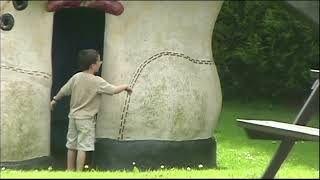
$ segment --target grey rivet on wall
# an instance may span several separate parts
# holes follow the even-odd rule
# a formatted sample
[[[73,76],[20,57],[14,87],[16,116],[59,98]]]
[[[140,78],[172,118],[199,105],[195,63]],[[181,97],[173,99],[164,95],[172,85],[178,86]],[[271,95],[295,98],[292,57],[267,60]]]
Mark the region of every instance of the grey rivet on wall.
[[[19,11],[24,10],[28,5],[28,0],[13,0],[12,2],[15,9]]]
[[[14,25],[14,19],[12,15],[8,13],[4,13],[6,14],[2,14],[0,17],[0,28],[5,31],[10,31]]]

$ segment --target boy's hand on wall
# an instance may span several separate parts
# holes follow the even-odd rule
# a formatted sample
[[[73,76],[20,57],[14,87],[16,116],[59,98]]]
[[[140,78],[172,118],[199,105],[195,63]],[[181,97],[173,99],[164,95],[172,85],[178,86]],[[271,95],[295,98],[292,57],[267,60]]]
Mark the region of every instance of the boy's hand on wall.
[[[128,87],[125,89],[130,96],[133,90],[132,89],[132,88]]]

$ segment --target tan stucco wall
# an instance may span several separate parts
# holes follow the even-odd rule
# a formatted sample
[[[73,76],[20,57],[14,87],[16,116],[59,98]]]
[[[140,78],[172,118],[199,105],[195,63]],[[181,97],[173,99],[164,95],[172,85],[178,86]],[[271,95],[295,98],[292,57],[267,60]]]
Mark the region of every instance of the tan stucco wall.
[[[130,83],[134,90],[130,97],[123,93],[112,96],[104,96],[101,111],[98,117],[97,126],[97,138],[107,138],[129,140],[143,140],[147,139],[158,140],[186,140],[207,138],[212,137],[221,109],[222,98],[219,79],[216,68],[212,61],[211,39],[215,22],[222,5],[223,1],[123,1],[125,12],[120,16],[106,15],[106,22],[104,60],[102,76],[111,83],[115,84]]]
[[[15,10],[11,1],[1,1],[1,14],[9,13],[13,15],[15,22],[14,26],[11,31],[1,31],[1,125],[0,137],[1,137],[0,155],[1,162],[18,161],[44,156],[50,155],[50,108],[49,104],[50,100],[51,80],[51,43],[52,33],[53,13],[46,12],[46,1],[29,1],[28,6],[25,10],[21,11]]]

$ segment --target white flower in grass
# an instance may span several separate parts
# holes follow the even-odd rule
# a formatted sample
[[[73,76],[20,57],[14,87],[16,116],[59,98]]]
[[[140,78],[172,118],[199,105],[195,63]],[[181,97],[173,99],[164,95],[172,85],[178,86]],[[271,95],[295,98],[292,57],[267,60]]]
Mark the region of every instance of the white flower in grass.
[[[133,168],[133,172],[139,172],[139,170],[135,165]]]
[[[51,165],[50,167],[49,165],[48,170],[51,171],[52,169]]]
[[[159,166],[161,167],[162,170],[164,167],[164,165]]]
[[[201,164],[198,165],[199,168],[203,168],[203,165]]]
[[[84,168],[87,169],[90,167],[87,165],[85,165]]]
[[[247,156],[249,157],[246,157],[246,159],[251,160],[257,160],[251,156]]]
[[[1,170],[5,170],[5,167],[2,167]]]
[[[136,163],[134,162],[132,162],[133,167]]]
[[[190,171],[192,169],[189,167],[187,167],[187,170]]]

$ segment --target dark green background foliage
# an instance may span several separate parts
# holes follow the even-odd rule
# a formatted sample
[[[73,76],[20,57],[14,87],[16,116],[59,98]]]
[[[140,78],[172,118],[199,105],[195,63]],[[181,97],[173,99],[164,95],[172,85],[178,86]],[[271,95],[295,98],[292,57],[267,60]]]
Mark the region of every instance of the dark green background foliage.
[[[278,102],[292,100],[294,99],[300,101],[308,96],[313,80],[310,75],[310,68],[319,69],[319,38],[318,31],[313,28],[294,13],[290,11],[280,2],[268,1],[256,2],[258,1],[225,1],[223,5],[215,25],[212,42],[214,55],[221,83],[224,98],[239,98],[246,101],[254,99],[262,99],[266,98]]]

